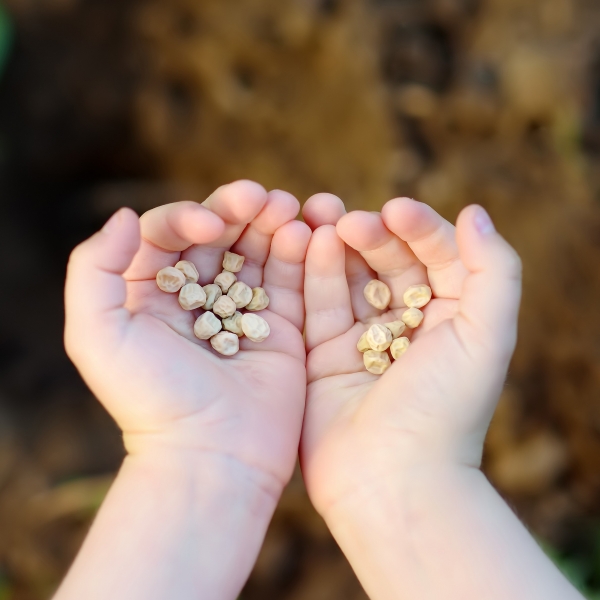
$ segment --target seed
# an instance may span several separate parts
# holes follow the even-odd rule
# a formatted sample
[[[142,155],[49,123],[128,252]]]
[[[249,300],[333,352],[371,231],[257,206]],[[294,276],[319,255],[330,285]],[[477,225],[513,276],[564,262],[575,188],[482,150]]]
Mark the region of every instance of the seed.
[[[270,300],[265,291],[262,287],[256,287],[252,289],[252,298],[249,304],[245,308],[249,311],[258,311],[263,310],[267,308]]]
[[[213,311],[218,317],[224,318],[231,317],[236,311],[236,306],[234,301],[228,296],[220,296],[215,302],[213,306]]]
[[[380,310],[384,310],[389,306],[391,299],[391,292],[388,286],[384,283],[378,280],[372,280],[364,287],[364,296],[369,304]]]
[[[393,322],[385,323],[385,327],[387,327],[391,331],[393,339],[397,339],[404,331],[406,327],[406,324],[402,320],[398,320]]]
[[[226,330],[236,334],[238,337],[242,337],[244,334],[241,323],[243,314],[237,310],[232,316],[227,318],[223,319],[223,328]]]
[[[219,285],[223,293],[227,293],[230,288],[237,280],[236,275],[228,271],[224,271],[217,276],[214,281],[215,284]]]
[[[396,360],[403,354],[405,353],[409,346],[410,342],[408,338],[404,337],[399,337],[392,342],[390,349],[393,358]]]
[[[423,284],[409,286],[403,296],[404,303],[410,308],[421,308],[427,304],[431,300],[432,294],[431,288],[427,285]]]
[[[239,338],[233,333],[226,331],[222,331],[210,338],[210,342],[213,348],[222,355],[229,356],[236,354],[239,350]]]
[[[202,340],[206,340],[209,339],[216,334],[222,329],[221,321],[211,312],[204,312],[196,321],[194,325],[194,333],[196,337]]]
[[[182,288],[186,281],[184,274],[179,270],[174,267],[166,267],[157,272],[156,280],[158,287],[163,291],[169,293],[174,293],[178,291]]]
[[[367,370],[368,371],[373,374],[380,375],[384,373],[391,365],[390,358],[386,352],[380,352],[372,350],[368,350],[363,355],[364,364]]]
[[[239,281],[232,285],[227,294],[235,303],[235,304],[238,309],[246,307],[252,299],[253,295],[252,289],[246,284]]]
[[[402,316],[402,320],[409,328],[413,329],[419,326],[423,320],[424,314],[420,309],[416,308],[409,308],[404,312]]]
[[[366,351],[371,349],[371,348],[367,340],[367,338],[368,330],[363,333],[359,339],[357,344],[357,348],[359,352],[366,352]]]
[[[242,328],[245,335],[253,342],[262,342],[270,335],[270,328],[266,320],[258,315],[251,313],[247,313],[242,315]]]
[[[193,310],[202,307],[206,301],[206,294],[203,288],[196,283],[188,283],[181,288],[179,295],[179,305],[185,310]]]
[[[243,256],[227,251],[224,254],[222,265],[224,270],[234,273],[239,272],[242,268],[245,258]]]
[[[204,310],[212,310],[214,305],[215,301],[222,296],[222,291],[220,287],[216,284],[210,284],[203,286],[207,299],[204,305]]]
[[[389,348],[393,340],[391,331],[383,325],[379,324],[374,324],[368,329],[366,339],[371,349],[375,351],[382,352]]]
[[[175,268],[179,270],[183,273],[185,277],[186,283],[197,283],[199,278],[199,274],[197,268],[192,262],[185,260],[176,263]]]

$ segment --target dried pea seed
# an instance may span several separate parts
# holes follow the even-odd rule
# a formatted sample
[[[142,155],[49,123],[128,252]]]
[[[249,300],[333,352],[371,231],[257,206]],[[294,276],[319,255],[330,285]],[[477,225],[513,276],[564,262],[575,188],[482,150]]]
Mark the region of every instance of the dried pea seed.
[[[431,300],[432,294],[432,290],[428,285],[422,284],[408,286],[408,287],[403,296],[404,303],[410,308],[421,308],[427,304]]]
[[[391,331],[383,325],[379,324],[373,324],[367,332],[366,340],[372,350],[382,352],[389,348],[393,340]]]
[[[184,274],[179,270],[174,267],[166,267],[157,272],[156,280],[158,287],[163,291],[169,293],[174,293],[179,291],[185,284],[186,280]]]
[[[390,349],[393,358],[396,360],[403,354],[405,353],[409,346],[410,342],[408,338],[404,337],[399,337],[392,342]]]
[[[391,299],[391,292],[388,286],[384,283],[378,280],[371,280],[365,287],[363,292],[365,298],[369,304],[380,310],[384,310],[389,306]]]
[[[204,310],[212,310],[214,305],[215,301],[222,296],[222,290],[218,285],[213,283],[203,286],[207,299],[204,305]]]
[[[227,251],[224,254],[222,265],[224,270],[234,273],[239,272],[242,268],[245,258],[246,257]]]
[[[252,289],[252,298],[249,304],[245,308],[249,311],[258,311],[263,310],[267,308],[270,300],[265,291],[262,287],[256,287]]]
[[[402,320],[398,320],[393,322],[385,323],[385,327],[387,327],[391,331],[393,339],[397,339],[404,331],[406,327],[406,324]]]
[[[390,358],[386,352],[380,352],[372,350],[368,350],[363,355],[363,360],[366,370],[372,374],[381,375],[391,366]]]
[[[190,261],[184,260],[176,263],[175,268],[179,270],[183,273],[185,277],[186,283],[197,283],[199,278],[199,274],[197,269],[195,265]]]
[[[239,338],[235,334],[228,331],[222,331],[210,338],[211,346],[219,353],[226,356],[231,356],[235,354],[239,351]]]
[[[213,311],[218,317],[224,318],[231,317],[236,311],[236,306],[234,301],[228,296],[220,296],[215,302],[213,306]]]
[[[201,340],[207,340],[218,333],[222,328],[221,321],[211,312],[204,312],[196,321],[194,325],[194,335]]]
[[[253,313],[243,314],[241,323],[244,334],[253,342],[262,342],[270,335],[270,328],[266,320],[259,316]]]
[[[214,283],[220,287],[223,293],[227,293],[230,288],[237,280],[237,278],[235,274],[228,271],[224,271],[215,277]]]
[[[367,337],[368,331],[365,331],[361,336],[358,341],[357,346],[357,348],[359,352],[366,352],[366,351],[371,349],[371,348],[367,340]]]
[[[188,283],[181,288],[179,295],[179,305],[185,310],[192,310],[204,306],[206,299],[206,294],[202,287],[196,283]]]
[[[402,320],[409,328],[413,329],[419,326],[423,320],[424,314],[420,309],[416,308],[409,308],[404,312],[402,316]]]
[[[253,295],[252,289],[246,284],[239,281],[232,285],[227,294],[235,303],[236,308],[244,308],[251,302]]]

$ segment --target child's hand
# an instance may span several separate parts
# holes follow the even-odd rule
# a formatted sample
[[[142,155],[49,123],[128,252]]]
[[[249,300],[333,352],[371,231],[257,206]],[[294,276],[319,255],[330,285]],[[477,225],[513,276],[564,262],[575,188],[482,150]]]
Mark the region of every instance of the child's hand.
[[[479,466],[484,437],[505,379],[507,367],[514,348],[521,283],[521,266],[517,254],[495,231],[485,211],[474,205],[463,210],[456,229],[428,206],[406,198],[387,202],[381,214],[358,211],[345,215],[341,201],[329,195],[318,195],[305,204],[304,218],[315,229],[307,253],[305,286],[308,387],[307,406],[301,446],[302,467],[310,497],[322,514],[348,496],[374,493],[373,484],[392,478],[416,465],[439,464]],[[434,298],[424,309],[424,323],[414,332],[409,350],[381,377],[367,373],[355,344],[369,324],[397,320],[405,309],[402,297],[408,285],[426,283],[432,287]],[[384,314],[369,305],[362,295],[366,283],[375,277],[386,283],[393,293],[389,311]]]
[[[66,292],[66,349],[87,383],[122,429],[127,450],[133,454],[156,451],[218,457],[277,498],[291,474],[295,461],[303,414],[306,382],[303,336],[304,312],[302,292],[305,254],[311,231],[305,224],[295,220],[299,207],[296,199],[281,191],[266,193],[261,186],[245,180],[219,188],[202,206],[188,201],[153,209],[139,219],[131,210],[120,210],[101,231],[75,249],[69,263]],[[260,313],[269,323],[272,335],[261,345],[242,337],[239,354],[227,359],[213,351],[207,341],[199,341],[193,334],[194,321],[203,311],[185,311],[178,305],[178,295],[159,291],[155,279],[157,271],[182,259],[191,260],[199,269],[201,285],[211,283],[220,271],[224,251],[231,248],[247,258],[238,278],[253,287],[263,285],[270,298],[269,309]]]

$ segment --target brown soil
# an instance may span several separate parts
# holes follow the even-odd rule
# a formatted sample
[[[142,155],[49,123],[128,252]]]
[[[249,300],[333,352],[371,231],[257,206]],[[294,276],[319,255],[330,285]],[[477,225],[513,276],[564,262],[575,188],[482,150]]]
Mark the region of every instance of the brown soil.
[[[0,233],[1,275],[13,291],[0,299],[0,599],[37,600],[48,596],[67,568],[122,456],[119,432],[84,387],[62,351],[62,281],[69,248],[95,230],[116,207],[125,204],[141,211],[184,196],[199,200],[218,185],[243,176],[289,190],[303,200],[319,190],[339,194],[351,208],[379,209],[386,199],[401,194],[423,199],[452,221],[464,204],[481,202],[525,261],[525,284],[519,344],[488,441],[485,466],[488,474],[534,532],[567,552],[590,553],[600,509],[600,154],[600,6],[593,0],[239,0],[9,0],[18,37],[0,88]],[[298,475],[283,498],[243,598],[328,599],[365,598],[349,567],[307,500]]]

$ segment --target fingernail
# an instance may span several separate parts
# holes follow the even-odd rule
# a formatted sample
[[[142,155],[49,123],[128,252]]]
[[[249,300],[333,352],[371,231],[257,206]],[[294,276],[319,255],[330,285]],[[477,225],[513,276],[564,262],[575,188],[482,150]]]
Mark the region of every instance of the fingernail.
[[[476,228],[481,235],[486,236],[495,231],[495,228],[493,224],[491,219],[486,211],[481,207],[479,207],[475,215],[474,219],[474,223]]]
[[[110,233],[114,232],[119,225],[121,218],[121,208],[113,214],[105,224],[102,229],[103,232]]]

